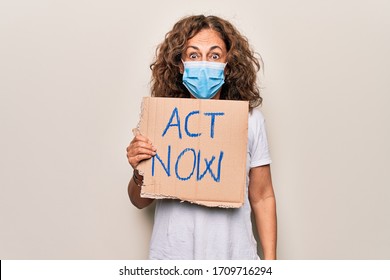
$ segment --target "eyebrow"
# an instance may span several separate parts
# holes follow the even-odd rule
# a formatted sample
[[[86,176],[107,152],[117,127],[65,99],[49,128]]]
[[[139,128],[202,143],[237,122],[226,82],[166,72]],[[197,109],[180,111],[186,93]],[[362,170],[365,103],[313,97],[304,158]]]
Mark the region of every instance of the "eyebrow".
[[[222,48],[220,46],[216,45],[211,47],[210,47],[209,51],[211,51],[218,48],[219,49],[222,51]],[[193,48],[197,50],[201,50],[196,46],[191,46],[193,45],[189,46],[186,48],[186,50],[190,48]]]

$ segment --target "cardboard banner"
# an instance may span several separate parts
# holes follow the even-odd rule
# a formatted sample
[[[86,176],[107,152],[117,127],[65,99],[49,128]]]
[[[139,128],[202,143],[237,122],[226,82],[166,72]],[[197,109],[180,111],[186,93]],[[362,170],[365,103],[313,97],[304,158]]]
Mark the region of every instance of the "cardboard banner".
[[[155,199],[170,198],[177,199],[211,207],[240,207],[244,201],[246,178],[246,161],[248,129],[248,107],[248,101],[209,100],[178,98],[167,98],[145,97],[142,104],[140,121],[138,127],[141,134],[149,138],[157,150],[157,154],[151,159],[141,162],[137,168],[144,177],[144,184],[141,191],[141,196]]]

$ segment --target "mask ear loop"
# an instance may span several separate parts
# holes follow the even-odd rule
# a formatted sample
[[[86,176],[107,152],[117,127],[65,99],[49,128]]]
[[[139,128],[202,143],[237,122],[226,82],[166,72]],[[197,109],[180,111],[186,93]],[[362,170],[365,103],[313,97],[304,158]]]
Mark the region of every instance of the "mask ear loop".
[[[180,74],[184,74],[185,63],[181,57],[181,59],[182,65],[179,65],[180,73]]]

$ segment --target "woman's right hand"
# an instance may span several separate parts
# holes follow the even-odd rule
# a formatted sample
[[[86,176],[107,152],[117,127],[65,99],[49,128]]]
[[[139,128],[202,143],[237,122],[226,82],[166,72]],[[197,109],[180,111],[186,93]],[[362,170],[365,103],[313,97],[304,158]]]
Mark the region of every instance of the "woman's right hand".
[[[126,150],[127,151],[127,155],[128,161],[134,170],[135,170],[138,165],[142,160],[149,159],[156,154],[156,149],[152,144],[150,140],[146,137],[141,135],[142,134],[137,134],[130,143]]]

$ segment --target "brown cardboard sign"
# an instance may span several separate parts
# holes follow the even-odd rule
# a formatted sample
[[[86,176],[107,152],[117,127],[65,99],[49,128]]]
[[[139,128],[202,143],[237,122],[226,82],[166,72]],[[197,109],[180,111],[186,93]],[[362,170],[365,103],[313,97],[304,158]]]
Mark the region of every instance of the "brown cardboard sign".
[[[246,163],[248,124],[248,101],[210,100],[179,98],[167,98],[145,97],[142,104],[140,121],[138,126],[139,132],[149,138],[157,150],[157,154],[151,159],[141,162],[137,168],[144,177],[144,181],[140,196],[159,199],[166,198],[172,198],[212,207],[240,207],[244,201],[246,178]]]

